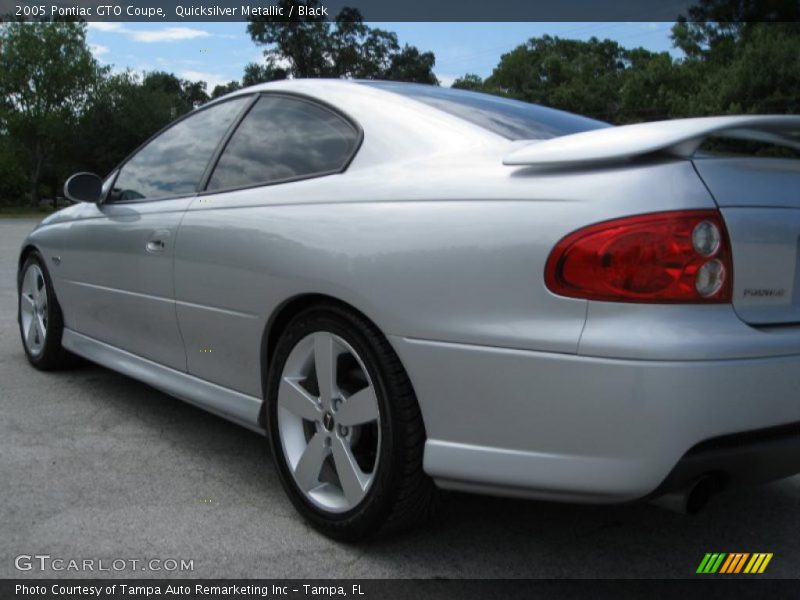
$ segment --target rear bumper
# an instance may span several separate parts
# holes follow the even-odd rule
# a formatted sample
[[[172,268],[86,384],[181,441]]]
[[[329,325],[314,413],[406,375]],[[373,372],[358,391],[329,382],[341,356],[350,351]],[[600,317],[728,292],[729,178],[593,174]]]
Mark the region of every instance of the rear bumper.
[[[756,484],[790,476],[800,472],[800,422],[787,425],[712,438],[696,445],[683,456],[652,496],[656,497],[668,493],[684,490],[705,476],[713,476],[723,486]]]
[[[490,493],[587,502],[621,502],[643,498],[692,476],[696,470],[714,468],[715,461],[735,472],[736,481],[754,481],[772,478],[770,466],[781,462],[776,477],[800,472],[800,455],[790,434],[782,443],[751,444],[746,453],[723,443],[724,448],[700,443],[724,436],[800,422],[800,355],[724,360],[663,361],[598,358],[391,337],[391,341],[409,373],[418,396],[428,436],[423,467],[442,487]]]

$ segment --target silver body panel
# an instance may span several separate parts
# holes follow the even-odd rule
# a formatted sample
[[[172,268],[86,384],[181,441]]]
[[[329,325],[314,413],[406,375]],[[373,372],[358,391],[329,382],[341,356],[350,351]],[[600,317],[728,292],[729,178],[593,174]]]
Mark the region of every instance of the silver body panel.
[[[520,145],[402,96],[346,82],[292,81],[264,85],[263,90],[286,90],[329,102],[364,128],[363,145],[345,172],[313,179],[170,200],[111,206],[75,205],[47,218],[25,242],[45,254],[66,321],[65,346],[74,352],[259,431],[265,340],[277,311],[309,293],[332,297],[361,311],[381,329],[400,356],[418,396],[428,436],[424,467],[443,487],[574,500],[622,501],[652,492],[686,450],[708,437],[800,420],[796,391],[800,386],[800,327],[786,326],[765,331],[750,327],[739,312],[744,305],[641,305],[592,302],[555,296],[545,287],[542,273],[549,252],[564,235],[592,223],[622,216],[666,210],[717,208],[717,204],[690,160],[666,158],[582,168],[547,170],[503,165],[503,157]],[[722,211],[733,233],[734,258],[747,241],[747,223],[733,207]],[[153,255],[145,247],[153,235],[166,239],[165,251]],[[786,236],[800,234],[800,221],[786,220]]]
[[[561,177],[509,178],[501,164],[480,167],[488,159],[476,155],[459,167],[450,157],[446,166],[434,161],[403,174],[401,167],[362,173],[353,165],[352,176],[360,179],[356,185],[348,175],[333,176],[337,181],[319,179],[216,195],[211,203],[195,200],[182,221],[175,262],[175,284],[179,321],[186,345],[190,373],[249,394],[260,392],[259,348],[268,318],[284,301],[312,292],[332,296],[358,308],[390,335],[570,353],[576,352],[588,305],[585,301],[555,297],[543,285],[540,277],[547,254],[567,229],[580,227],[587,219],[602,220],[621,211],[618,199],[609,193],[599,207],[581,196],[581,190],[615,190],[625,178],[631,195],[648,194],[655,205],[670,206],[675,203],[667,190],[661,198],[644,189],[654,170],[670,177],[687,205],[711,205],[689,163],[574,176],[574,183],[567,186]],[[434,200],[429,189],[433,178],[440,194],[454,199]],[[472,198],[465,198],[464,179],[470,178]],[[326,197],[350,197],[347,202],[324,201]],[[475,185],[481,176],[486,178],[485,190]],[[201,352],[213,345],[214,352]]]
[[[800,414],[797,392],[800,387],[800,358],[798,354],[762,359],[691,361],[653,361],[591,357],[394,338],[395,348],[412,374],[419,397],[428,400],[423,406],[427,435],[425,470],[447,488],[571,501],[620,502],[644,497],[657,487],[689,448],[710,437],[796,422]],[[476,415],[470,420],[457,415]]]
[[[733,299],[737,313],[747,322],[757,325],[767,325],[785,323],[800,323],[800,278],[800,161],[784,159],[744,158],[694,160],[697,170],[719,204],[731,237],[735,272]]]
[[[75,330],[116,347],[176,369],[185,370],[186,361],[183,344],[175,317],[175,305],[173,281],[173,262],[178,226],[191,199],[180,199],[116,205],[83,204],[77,207],[80,217],[62,226],[64,238],[71,241],[61,246],[61,263],[58,267],[58,296],[61,303],[69,307],[67,325]],[[154,253],[147,249],[147,244],[155,240],[163,241],[164,249]]]
[[[162,391],[262,434],[263,430],[258,423],[258,416],[262,403],[261,398],[244,395],[190,376],[182,371],[178,371],[78,333],[66,328],[62,339],[63,347],[87,359],[148,384]]]

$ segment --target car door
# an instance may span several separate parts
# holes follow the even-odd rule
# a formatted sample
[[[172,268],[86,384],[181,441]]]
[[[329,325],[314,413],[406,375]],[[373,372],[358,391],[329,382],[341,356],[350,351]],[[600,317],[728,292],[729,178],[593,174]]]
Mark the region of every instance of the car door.
[[[252,106],[228,141],[208,181],[207,189],[193,200],[181,224],[175,260],[176,309],[187,352],[187,371],[198,377],[253,396],[261,397],[260,349],[267,317],[282,294],[290,258],[286,251],[280,208],[269,204],[284,204],[302,196],[301,186],[316,183],[323,189],[324,181],[309,182],[310,178],[322,178],[342,172],[353,157],[362,139],[361,129],[330,107],[297,96],[265,92]],[[303,251],[298,244],[292,250]]]
[[[80,333],[172,368],[186,370],[185,352],[175,313],[173,274],[174,249],[179,222],[201,184],[211,159],[223,138],[251,98],[239,97],[192,113],[162,131],[133,154],[120,168],[109,193],[102,203],[84,206],[80,218],[71,223],[59,270],[65,302],[70,310],[70,325]]]

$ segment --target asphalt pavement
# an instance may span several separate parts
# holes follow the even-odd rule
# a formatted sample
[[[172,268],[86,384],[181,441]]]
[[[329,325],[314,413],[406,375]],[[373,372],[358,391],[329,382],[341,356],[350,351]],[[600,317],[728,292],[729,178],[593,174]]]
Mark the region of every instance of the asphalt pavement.
[[[720,495],[699,515],[688,517],[647,504],[611,507],[569,505],[451,494],[439,523],[393,538],[356,546],[329,541],[305,525],[285,497],[263,438],[110,370],[87,364],[65,372],[41,373],[28,365],[20,342],[16,320],[16,270],[19,245],[35,221],[0,218],[0,577],[88,577],[92,572],[16,570],[15,556],[41,554],[66,560],[145,561],[152,559],[193,561],[193,572],[142,571],[140,566],[95,575],[129,577],[157,577],[362,578],[568,578],[691,577],[706,552],[770,552],[775,554],[764,577],[798,577],[800,566],[800,477]]]

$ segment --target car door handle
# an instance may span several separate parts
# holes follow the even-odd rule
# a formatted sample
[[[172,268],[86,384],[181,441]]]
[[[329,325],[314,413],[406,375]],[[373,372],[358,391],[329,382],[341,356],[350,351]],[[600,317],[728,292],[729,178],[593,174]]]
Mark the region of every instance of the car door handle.
[[[171,234],[170,230],[155,230],[148,236],[146,244],[146,252],[156,254],[164,252]]]
[[[146,250],[151,253],[156,253],[163,252],[167,244],[162,240],[157,239],[155,240],[151,240],[147,242],[146,246]]]

